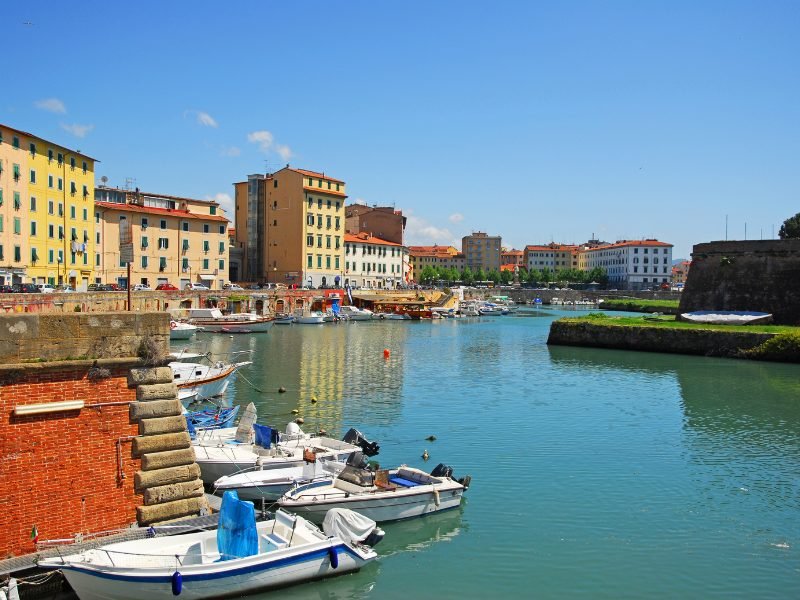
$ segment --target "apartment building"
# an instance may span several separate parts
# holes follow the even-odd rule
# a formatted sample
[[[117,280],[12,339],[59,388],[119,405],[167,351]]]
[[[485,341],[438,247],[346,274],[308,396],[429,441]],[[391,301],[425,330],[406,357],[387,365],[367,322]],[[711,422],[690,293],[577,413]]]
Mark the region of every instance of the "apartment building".
[[[85,290],[92,278],[94,247],[92,232],[94,173],[95,159],[29,133],[0,124],[0,282],[7,284],[28,282],[72,285],[74,289]]]
[[[277,282],[298,286],[327,287],[343,285],[344,263],[345,204],[346,196],[345,182],[322,173],[288,167],[267,175],[249,175],[247,181],[235,183],[236,221],[235,243],[241,248],[243,257],[242,280]]]
[[[625,289],[639,290],[670,283],[672,274],[672,251],[673,245],[653,239],[619,240],[614,243],[588,247],[579,251],[579,269],[586,271],[599,267],[605,269],[609,280],[609,286]]]
[[[406,224],[406,220],[401,211],[391,207],[369,206],[361,204],[353,204],[345,207],[345,223],[346,233],[354,234],[367,233],[381,239],[401,245],[404,245],[404,232]]]
[[[345,258],[344,285],[349,285],[354,288],[363,287],[374,289],[395,289],[399,286],[405,284],[405,266],[408,262],[408,249],[397,243],[382,239],[367,233],[351,234],[345,233],[344,239],[345,247],[344,260]]]
[[[523,264],[529,270],[541,270],[546,268],[552,271],[557,271],[563,269],[579,269],[579,261],[578,256],[579,250],[578,246],[552,243],[547,245],[527,245],[523,252]]]
[[[154,288],[160,283],[170,283],[183,290],[189,283],[201,283],[212,289],[220,289],[228,279],[228,256],[229,252],[228,219],[217,202],[100,186],[95,191],[95,245],[99,249],[95,256],[95,273],[97,282],[125,285],[145,284]],[[127,262],[121,242],[126,240],[132,242],[131,282],[127,281]]]
[[[465,257],[466,265],[470,270],[475,271],[482,269],[486,272],[494,270],[499,272],[501,261],[501,236],[490,236],[483,232],[474,232],[471,235],[462,237],[462,252]]]
[[[464,254],[460,252],[454,246],[408,246],[409,258],[408,280],[413,280],[419,282],[419,276],[422,270],[427,266],[451,269],[454,268],[460,272],[463,271],[466,265]]]
[[[509,250],[505,249],[501,249],[501,265],[524,266],[524,251],[515,249]]]

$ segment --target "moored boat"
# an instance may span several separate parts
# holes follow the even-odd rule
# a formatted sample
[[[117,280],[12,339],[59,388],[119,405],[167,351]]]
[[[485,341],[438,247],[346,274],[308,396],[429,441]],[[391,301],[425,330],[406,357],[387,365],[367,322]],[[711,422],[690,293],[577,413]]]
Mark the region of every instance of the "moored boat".
[[[320,311],[305,310],[300,307],[293,312],[294,322],[300,324],[321,324],[325,322],[325,315]]]
[[[189,323],[201,327],[203,331],[215,333],[230,333],[235,331],[258,332],[267,332],[273,324],[273,318],[260,316],[253,313],[241,313],[226,315],[216,308],[189,309]]]
[[[251,364],[251,360],[237,363],[228,363],[221,361],[213,361],[207,355],[186,353],[172,356],[177,359],[169,363],[173,371],[173,377],[178,389],[179,398],[185,406],[191,402],[203,400],[219,396],[225,393],[233,375],[242,367]],[[186,362],[193,359],[198,362]]]
[[[458,481],[452,478],[452,469],[441,464],[429,474],[416,468],[401,465],[398,469],[370,471],[360,453],[356,453],[349,458],[345,467],[338,476],[329,480],[314,481],[294,488],[281,497],[278,504],[288,510],[303,515],[316,522],[321,522],[330,508],[347,508],[378,522],[400,520],[458,507],[463,494],[471,482],[468,477]]]
[[[198,326],[188,323],[171,320],[170,323],[170,340],[188,340],[200,329]]]
[[[772,313],[752,311],[732,311],[720,310],[718,311],[708,310],[706,311],[694,311],[680,314],[682,320],[699,323],[740,325],[769,323],[772,322]]]
[[[362,309],[352,305],[340,306],[339,314],[351,321],[367,321],[373,319],[374,312],[367,309]]]
[[[177,596],[198,599],[238,596],[358,570],[376,558],[377,554],[365,541],[380,541],[383,532],[363,517],[349,513],[335,513],[326,521],[323,532],[305,519],[279,510],[273,519],[256,523],[253,503],[240,501],[233,492],[227,492],[223,500],[218,530],[146,538],[109,544],[79,553],[39,560],[40,568],[60,570],[81,600],[141,600],[169,599]]]

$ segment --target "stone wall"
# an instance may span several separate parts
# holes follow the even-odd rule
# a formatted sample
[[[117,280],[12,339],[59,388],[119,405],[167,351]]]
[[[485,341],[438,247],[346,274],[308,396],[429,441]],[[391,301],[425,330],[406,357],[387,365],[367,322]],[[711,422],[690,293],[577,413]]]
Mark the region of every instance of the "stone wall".
[[[692,264],[680,302],[680,312],[701,310],[736,310],[759,311],[771,313],[776,324],[800,325],[800,240],[770,240],[766,241],[745,241],[713,242],[695,245],[692,254]]]
[[[695,329],[682,329],[653,326],[617,326],[579,321],[559,320],[552,322],[547,343],[555,345],[577,346],[642,351],[726,357],[741,357],[741,351],[755,348],[775,335],[770,333],[742,332]]]

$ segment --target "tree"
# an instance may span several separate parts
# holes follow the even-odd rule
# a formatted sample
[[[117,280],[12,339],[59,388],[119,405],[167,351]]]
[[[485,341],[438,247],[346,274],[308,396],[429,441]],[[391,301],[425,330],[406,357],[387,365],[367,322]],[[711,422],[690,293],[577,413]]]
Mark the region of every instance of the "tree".
[[[500,272],[500,284],[507,285],[511,283],[513,279],[513,271],[508,270],[504,270]]]
[[[595,267],[587,273],[586,278],[587,282],[590,283],[594,282],[606,286],[608,282],[608,277],[606,269],[599,267]]]
[[[500,274],[496,269],[492,269],[487,275],[487,279],[491,281],[495,284],[498,284],[500,280]]]
[[[469,267],[465,267],[461,273],[460,278],[463,284],[468,286],[473,284],[475,280],[473,273]]]
[[[800,239],[800,212],[795,215],[785,220],[781,226],[779,232],[779,239]]]
[[[428,283],[434,279],[436,275],[435,270],[430,265],[426,265],[420,273],[419,278],[420,283]]]
[[[483,282],[487,280],[486,275],[483,269],[479,268],[475,275],[475,279],[479,282]]]

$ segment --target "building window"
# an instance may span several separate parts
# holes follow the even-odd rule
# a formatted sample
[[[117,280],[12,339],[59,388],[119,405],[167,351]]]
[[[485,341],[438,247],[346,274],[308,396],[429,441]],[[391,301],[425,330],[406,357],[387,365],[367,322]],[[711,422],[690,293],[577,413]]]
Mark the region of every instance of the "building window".
[[[312,226],[313,226],[315,222],[314,215],[309,213],[308,215],[307,213],[307,225]]]
[[[163,250],[168,249],[169,243],[169,239],[167,238],[158,238],[158,248],[159,250]]]
[[[322,248],[322,235],[317,235],[317,246],[318,248]]]
[[[320,269],[322,268],[322,255],[317,255],[317,268]]]
[[[313,247],[314,243],[314,236],[309,234],[308,236],[307,234],[307,246],[309,247]]]
[[[223,254],[225,251],[225,242],[221,242],[223,241],[219,242],[219,254]]]
[[[330,269],[331,265],[331,257],[328,255],[326,255],[326,268]]]
[[[99,253],[95,253],[95,265],[99,267],[100,265],[100,255]]]
[[[76,217],[76,210],[74,205],[71,205],[70,208],[70,217],[71,219],[75,219]]]
[[[220,270],[224,270],[225,261],[222,259],[221,258],[218,262],[219,268]]]
[[[221,235],[225,235],[226,231],[225,230],[225,225],[220,225],[219,228],[219,234]]]
[[[210,215],[216,215],[217,206],[211,206],[210,209]]]
[[[323,203],[321,198],[319,198],[317,202],[317,205],[318,209],[322,209],[322,207]]]
[[[203,233],[208,234],[210,230],[209,225],[207,224],[203,224]]]
[[[330,215],[329,215],[327,216],[326,217],[326,228],[329,229],[331,228],[332,219]]]
[[[48,175],[48,186],[51,190],[53,187],[53,181],[54,183],[53,177],[52,175]]]
[[[30,198],[30,211],[35,212],[36,212],[36,197],[32,196]]]
[[[52,162],[54,154],[52,149],[48,149],[48,163]]]
[[[21,247],[19,246],[14,246],[14,262],[20,262],[21,260]]]
[[[75,157],[71,157],[70,160],[70,169],[74,171],[76,162],[75,159]]]
[[[160,221],[160,227],[162,230],[166,230],[167,228],[167,221],[163,219],[161,220]]]
[[[203,251],[206,253],[208,253],[210,249],[210,243],[208,240],[204,240],[203,243]]]
[[[13,220],[13,233],[16,234],[21,234],[21,219],[18,217],[14,217]]]
[[[18,164],[14,164],[12,170],[13,174],[13,178],[15,182],[18,182],[20,178],[20,167]]]
[[[86,208],[83,209],[83,215],[82,213],[83,219],[84,221],[88,221],[88,209]]]
[[[141,239],[141,245],[142,249],[144,249],[148,248],[149,243],[148,241],[148,237],[146,236],[142,236]]]
[[[70,194],[74,196],[77,192],[77,188],[75,183],[76,182],[72,181],[70,183]]]
[[[54,226],[53,224],[49,224],[48,227],[48,237],[52,239],[54,236]]]
[[[148,267],[148,257],[146,256],[142,256],[141,259],[141,266],[143,269],[147,269]]]
[[[19,137],[15,136],[13,136],[12,141],[12,146],[17,149],[21,148],[20,147]]]
[[[188,239],[184,239],[182,243],[182,249],[184,252],[189,250],[189,241]]]
[[[186,221],[182,223],[182,228],[184,232],[188,232],[189,230],[189,225],[188,221]],[[162,230],[166,228],[162,226]]]
[[[63,189],[63,180],[60,176],[58,179],[57,188],[60,191],[64,190]]]
[[[189,266],[189,262],[188,258],[183,258],[182,261],[182,267],[183,271],[184,271],[188,270]]]
[[[58,153],[57,158],[58,165],[59,167],[62,165],[63,161],[64,158],[62,153]]]
[[[336,216],[338,217],[335,217],[335,229],[338,230],[340,229],[340,217]]]
[[[313,255],[309,254],[307,256],[307,268],[311,268],[313,265]]]
[[[82,164],[82,171],[84,175],[86,174],[88,169],[88,165],[86,161],[83,161]]]
[[[209,259],[203,259],[202,262],[202,269],[204,270],[208,270],[209,268]]]
[[[54,251],[55,250],[51,249],[49,250],[48,251],[48,263],[52,264],[54,261]]]
[[[36,171],[32,169],[30,171],[30,182],[31,184],[35,184],[36,182]]]
[[[335,258],[335,269],[337,269],[337,271],[340,267],[340,259],[337,255]]]
[[[31,236],[36,236],[37,234],[37,226],[35,221],[31,221],[30,224]]]
[[[162,272],[166,270],[167,265],[167,261],[166,257],[160,257],[159,260],[159,271]]]

